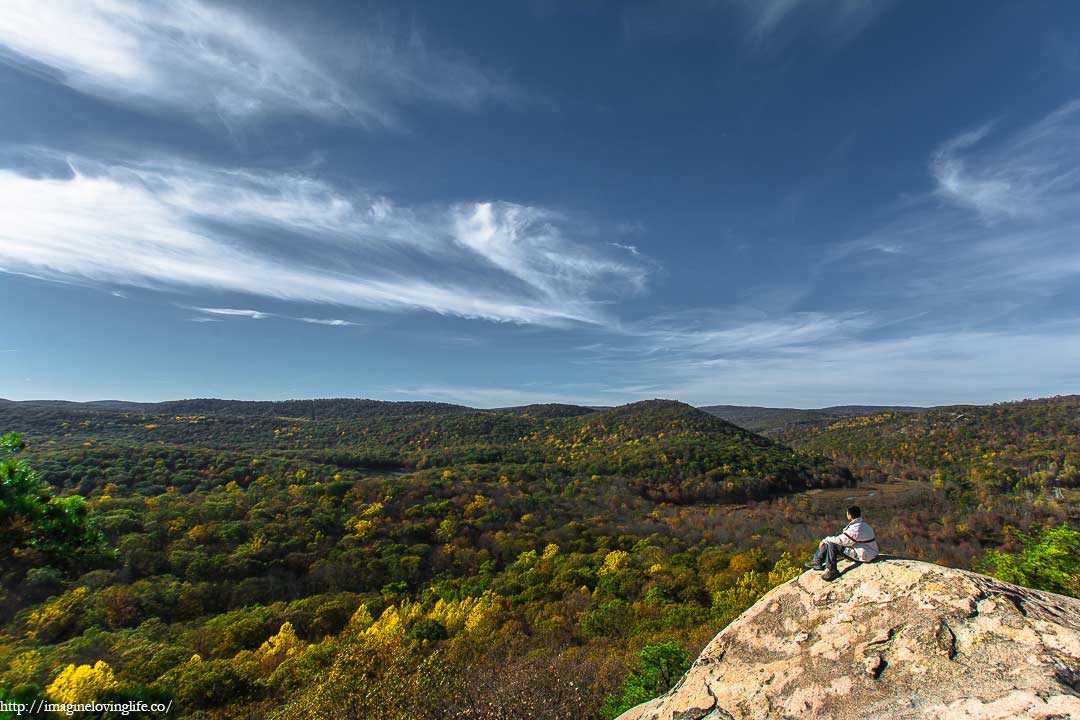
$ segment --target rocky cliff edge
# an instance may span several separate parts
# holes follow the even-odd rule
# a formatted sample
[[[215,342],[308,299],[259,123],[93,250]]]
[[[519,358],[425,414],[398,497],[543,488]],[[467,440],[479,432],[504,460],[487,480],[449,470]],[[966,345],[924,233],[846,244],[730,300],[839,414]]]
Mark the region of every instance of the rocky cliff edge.
[[[727,720],[795,718],[958,720],[962,718],[1063,720],[1080,717],[1080,600],[1005,583],[983,575],[912,560],[886,559],[848,568],[839,580],[826,583],[818,572],[808,572],[774,589],[716,636],[671,693],[627,711],[617,720]]]

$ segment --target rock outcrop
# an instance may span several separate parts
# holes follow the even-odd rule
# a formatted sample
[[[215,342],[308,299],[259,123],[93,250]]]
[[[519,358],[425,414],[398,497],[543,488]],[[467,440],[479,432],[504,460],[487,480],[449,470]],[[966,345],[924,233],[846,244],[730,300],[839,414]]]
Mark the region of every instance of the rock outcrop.
[[[618,720],[724,720],[796,718],[957,720],[961,718],[1062,720],[1080,717],[1080,600],[1020,587],[978,574],[910,560],[888,559],[851,567],[832,584],[810,571],[774,589],[716,636],[675,688],[666,695],[627,711]]]

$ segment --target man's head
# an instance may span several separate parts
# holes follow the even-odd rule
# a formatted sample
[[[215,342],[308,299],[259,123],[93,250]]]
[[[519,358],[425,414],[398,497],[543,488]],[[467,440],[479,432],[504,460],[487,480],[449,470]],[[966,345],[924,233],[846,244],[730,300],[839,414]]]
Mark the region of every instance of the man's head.
[[[859,506],[854,505],[847,508],[847,516],[849,520],[853,520],[857,518],[861,517],[861,510]]]

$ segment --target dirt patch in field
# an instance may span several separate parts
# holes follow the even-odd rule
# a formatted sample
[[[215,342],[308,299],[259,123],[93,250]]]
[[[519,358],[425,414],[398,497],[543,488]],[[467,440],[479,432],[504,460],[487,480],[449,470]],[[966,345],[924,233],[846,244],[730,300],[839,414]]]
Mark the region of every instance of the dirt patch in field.
[[[883,481],[862,483],[855,487],[819,489],[811,489],[800,493],[815,502],[822,502],[834,504],[846,501],[858,501],[873,498],[883,499],[896,497],[914,491],[927,489],[927,483],[915,480],[891,478]]]

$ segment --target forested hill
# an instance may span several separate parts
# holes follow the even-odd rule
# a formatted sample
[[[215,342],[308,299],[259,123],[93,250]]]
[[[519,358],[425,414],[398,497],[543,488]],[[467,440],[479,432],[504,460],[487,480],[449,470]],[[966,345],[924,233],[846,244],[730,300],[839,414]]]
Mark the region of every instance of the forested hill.
[[[342,398],[272,401],[248,401],[199,398],[193,399],[148,403],[109,400],[80,403],[63,401],[32,401],[16,402],[0,399],[0,410],[13,405],[28,413],[33,409],[76,412],[120,412],[145,415],[191,414],[212,415],[230,415],[254,417],[358,418],[428,414],[444,414],[472,410],[464,406],[445,403],[412,401],[400,402]]]
[[[887,412],[838,420],[826,426],[797,428],[781,434],[779,438],[808,453],[819,453],[862,468],[875,467],[885,473],[985,489],[1013,490],[1020,484],[1031,486],[1070,486],[1077,483],[1080,460],[1080,396],[1072,395],[983,406],[962,406],[940,407],[918,414]]]
[[[87,443],[112,447],[112,454],[148,458],[146,447],[178,446],[233,451],[269,451],[280,457],[344,467],[390,468],[405,471],[469,464],[504,464],[528,468],[529,474],[546,474],[566,478],[630,477],[640,494],[651,499],[675,502],[761,498],[775,493],[846,483],[851,475],[823,458],[807,456],[685,404],[676,401],[652,400],[583,414],[577,406],[546,405],[488,411],[428,403],[378,403],[374,401],[343,401],[366,411],[363,415],[337,418],[326,415],[284,417],[266,414],[273,404],[208,401],[207,408],[225,408],[227,412],[201,414],[176,412],[178,407],[200,402],[162,403],[168,413],[49,403],[0,403],[0,426],[24,432],[54,477],[87,490],[87,472],[82,459]],[[206,487],[208,482],[189,479],[184,485]],[[254,414],[238,413],[250,407]]]
[[[807,488],[849,483],[847,469],[776,443],[682,403],[656,400],[585,413],[567,406],[538,406],[488,411],[412,405],[417,413],[385,412],[345,418],[269,415],[261,404],[163,405],[169,412],[51,403],[0,403],[0,427],[24,433],[29,446],[18,453],[59,495],[80,494],[106,548],[96,560],[51,564],[24,547],[0,571],[0,634],[13,639],[0,649],[0,688],[21,697],[66,697],[71,673],[93,676],[121,696],[175,698],[182,717],[328,717],[346,704],[353,717],[364,717],[372,701],[404,708],[395,718],[464,717],[454,705],[474,696],[509,709],[489,717],[533,717],[519,705],[529,698],[560,698],[574,705],[557,717],[593,718],[626,669],[624,654],[672,633],[702,639],[794,568],[778,541],[763,549],[744,544],[762,525],[732,505]]]
[[[0,413],[13,410],[20,417],[32,417],[43,420],[65,413],[80,414],[124,413],[141,416],[184,415],[229,416],[263,418],[354,419],[489,412],[549,419],[588,415],[611,409],[560,403],[534,404],[484,410],[448,403],[417,401],[402,402],[341,398],[271,401],[249,401],[198,398],[152,403],[109,400],[86,402],[54,401],[12,401],[0,399]],[[716,405],[698,409],[751,431],[768,435],[806,425],[824,425],[844,418],[890,412],[922,412],[925,408],[893,406],[840,406],[816,409],[773,408],[750,406]]]
[[[851,491],[851,472],[821,453],[844,451],[860,463],[907,452],[919,416],[847,419],[824,430],[791,437],[811,451],[799,451],[679,402],[654,400],[606,409],[551,405],[482,410],[436,404],[341,401],[342,416],[286,404],[209,401],[130,407],[109,403],[0,403],[0,429],[25,433],[0,442],[0,481],[1,489],[23,492],[7,507],[38,507],[33,526],[17,514],[0,517],[0,670],[0,699],[171,700],[176,717],[207,719],[369,717],[374,706],[389,720],[532,718],[539,720],[609,720],[637,702],[667,690],[709,638],[770,588],[796,575],[822,535],[837,531]],[[1040,532],[1074,520],[1076,504],[1026,490],[974,498],[937,483],[907,482],[904,491],[865,495],[864,503],[888,551],[971,568],[989,558],[1010,574],[1031,564],[1003,562],[1022,549],[1009,527],[1073,543],[1068,529]],[[1077,447],[1075,398],[1018,406],[1031,420],[999,419],[984,441],[1004,448],[1015,433],[1017,457]],[[971,417],[997,417],[994,407],[927,414],[963,426]],[[953,446],[974,464],[968,435],[958,434]],[[897,448],[871,443],[879,427]],[[1051,590],[1071,592],[1073,572]],[[53,546],[42,545],[38,528],[51,531]],[[70,526],[55,522],[64,508]]]
[[[513,414],[518,414],[541,418],[571,417],[590,414],[597,412],[597,408],[558,403],[551,403],[547,404],[535,404],[494,409],[491,411]]]
[[[751,406],[715,405],[701,407],[702,410],[747,429],[770,436],[801,427],[826,425],[845,418],[890,412],[901,413],[914,413],[923,412],[927,408],[904,406],[867,406],[857,405],[837,406],[815,409],[779,408]]]

